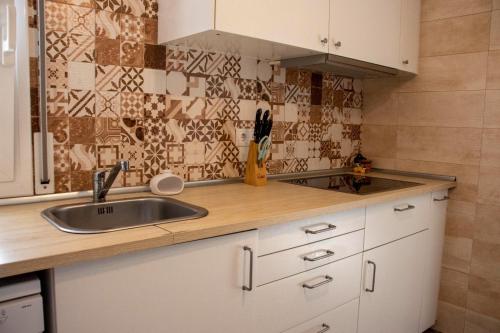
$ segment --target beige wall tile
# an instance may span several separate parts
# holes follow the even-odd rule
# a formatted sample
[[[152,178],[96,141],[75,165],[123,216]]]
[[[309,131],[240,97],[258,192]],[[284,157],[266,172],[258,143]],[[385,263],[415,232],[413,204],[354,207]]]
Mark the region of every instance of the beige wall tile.
[[[483,132],[482,144],[481,153],[481,162],[480,162],[482,166],[500,166],[500,129],[484,129]]]
[[[363,124],[384,125],[397,125],[399,109],[398,104],[398,93],[383,93],[372,93],[364,94],[363,107]]]
[[[493,0],[493,9],[500,9],[500,0]]]
[[[481,166],[480,169],[478,191],[478,202],[484,204],[495,204],[500,205],[500,167],[486,166]]]
[[[468,90],[480,90],[485,88],[486,84],[486,73],[488,58],[488,52],[475,53],[454,55],[430,57],[425,57],[420,59],[419,75],[411,80],[407,81],[401,86],[400,91],[410,92],[419,91],[445,91]]]
[[[467,309],[477,312],[481,314],[495,318],[500,320],[500,280],[492,280],[470,275],[469,278],[469,290],[467,298]]]
[[[465,328],[464,333],[485,333],[500,332],[500,320],[491,317],[485,316],[473,311],[466,311],[466,315]]]
[[[488,62],[487,86],[487,89],[500,89],[500,50],[496,50],[498,51],[493,51],[489,53]]]
[[[372,158],[378,157],[387,158],[396,158],[396,146],[397,130],[396,126],[363,125],[362,128],[361,138],[362,142],[362,150],[367,157]]]
[[[444,268],[441,272],[440,291],[439,296],[439,300],[458,306],[462,307],[466,306],[467,297],[468,281],[468,275],[464,273]]]
[[[472,239],[467,238],[446,236],[445,241],[443,255],[443,262],[442,267],[465,273],[469,273],[470,267],[470,263],[472,248]]]
[[[397,161],[395,158],[389,158],[373,157],[369,157],[372,162],[373,167],[385,169],[394,170],[396,169],[396,165]],[[364,150],[363,153],[364,155]]]
[[[477,208],[475,229],[474,238],[476,240],[492,243],[500,245],[500,206],[494,205],[483,205],[479,204]],[[500,260],[499,262],[499,270],[500,268]]]
[[[487,90],[486,93],[485,109],[484,120],[484,128],[500,128],[500,90]]]
[[[496,10],[492,12],[491,24],[490,41],[490,50],[499,50],[500,48],[500,10]]]
[[[490,46],[490,28],[491,14],[489,12],[478,14],[458,17],[435,21],[423,22],[421,26],[420,45],[420,56],[426,56],[446,55],[455,54],[488,51]]]
[[[456,237],[473,238],[474,234],[474,223],[476,215],[476,204],[472,202],[461,201],[455,200],[450,200],[448,204],[446,227],[446,235]]]
[[[461,164],[476,165],[479,163],[481,140],[481,130],[470,128],[448,128],[426,127],[404,127],[402,126],[398,128],[397,147],[397,156],[401,159],[409,159],[440,162]]]
[[[471,202],[475,202],[477,197],[477,189],[479,177],[479,166],[471,166],[456,164],[433,162],[424,161],[404,160],[399,159],[396,166],[398,170],[409,171],[456,176],[457,178],[457,188],[450,190],[451,199]]]
[[[397,92],[401,84],[401,78],[381,78],[377,79],[367,79],[363,80],[363,94],[377,93],[386,92],[386,93]]]
[[[479,13],[491,10],[491,0],[422,0],[422,20],[426,21],[454,17]],[[493,0],[498,1],[500,0]]]
[[[464,328],[465,322],[465,309],[445,302],[439,302],[437,322],[434,328],[440,332],[449,333],[462,333]]]
[[[477,239],[475,239],[473,243],[471,265],[470,270],[471,274],[488,279],[500,281],[500,245],[498,240],[494,243],[485,242]],[[494,222],[498,223],[498,215]]]
[[[399,93],[399,124],[410,126],[429,126],[452,127],[482,127],[483,120],[482,117],[484,109],[484,91],[464,91],[460,92],[432,92],[410,93]]]

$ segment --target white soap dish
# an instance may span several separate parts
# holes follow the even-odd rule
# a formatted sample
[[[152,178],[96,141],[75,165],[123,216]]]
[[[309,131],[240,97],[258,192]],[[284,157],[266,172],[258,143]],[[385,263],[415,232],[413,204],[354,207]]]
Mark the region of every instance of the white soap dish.
[[[178,194],[182,192],[184,188],[184,180],[180,177],[173,174],[171,170],[163,170],[157,175],[152,178],[150,182],[150,186],[151,192],[157,195],[173,195]]]

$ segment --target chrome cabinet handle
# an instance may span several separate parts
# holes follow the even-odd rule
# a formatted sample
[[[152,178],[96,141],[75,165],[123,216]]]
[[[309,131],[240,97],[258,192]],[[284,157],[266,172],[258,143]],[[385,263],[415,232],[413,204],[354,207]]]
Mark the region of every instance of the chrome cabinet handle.
[[[312,285],[310,285],[306,283],[302,284],[302,287],[308,289],[314,289],[318,287],[332,282],[333,280],[333,278],[328,275],[326,275],[324,276],[325,280],[316,284]]]
[[[324,38],[319,41],[323,44],[327,44],[328,42],[328,38],[324,37],[326,38]]]
[[[321,326],[321,330],[320,330],[316,333],[324,333],[330,330],[330,326],[325,323],[324,322]]]
[[[316,257],[312,257],[304,256],[303,259],[304,261],[308,261],[312,262],[317,261],[324,259],[325,259],[334,255],[335,255],[335,252],[328,250],[321,250],[317,252],[323,251],[327,253],[326,254],[321,256]]]
[[[409,60],[403,60],[402,63],[406,65],[409,64]]]
[[[245,285],[241,288],[245,291],[252,291],[253,289],[253,268],[254,254],[253,250],[249,247],[248,246],[244,246],[243,249],[244,251],[248,251],[250,253],[250,257],[249,276],[249,282],[248,286],[245,286]]]
[[[373,270],[372,283],[371,288],[365,288],[365,291],[368,292],[372,292],[372,294],[375,290],[376,272],[376,263],[372,261],[368,260],[367,263],[369,265],[373,265]]]
[[[434,198],[433,201],[438,202],[446,201],[450,199],[450,197],[449,196],[445,196],[442,198]]]
[[[337,48],[342,46],[342,42],[340,41],[336,41],[338,42],[334,43],[334,46],[337,47]]]
[[[332,224],[328,224],[327,228],[319,229],[320,230],[315,230],[305,229],[305,233],[308,234],[317,234],[329,231],[334,230],[337,228],[336,226]]]
[[[415,206],[413,205],[408,204],[407,207],[403,208],[396,207],[395,206],[394,211],[398,212],[402,212],[410,210],[415,209]]]

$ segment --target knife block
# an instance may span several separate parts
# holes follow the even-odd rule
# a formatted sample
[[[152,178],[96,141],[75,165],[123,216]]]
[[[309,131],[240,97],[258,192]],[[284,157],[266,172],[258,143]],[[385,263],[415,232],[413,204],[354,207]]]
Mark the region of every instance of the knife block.
[[[259,168],[257,159],[258,157],[258,145],[253,141],[251,141],[248,152],[248,156],[246,166],[244,183],[255,186],[263,186],[267,184],[266,160],[263,161],[263,166]]]

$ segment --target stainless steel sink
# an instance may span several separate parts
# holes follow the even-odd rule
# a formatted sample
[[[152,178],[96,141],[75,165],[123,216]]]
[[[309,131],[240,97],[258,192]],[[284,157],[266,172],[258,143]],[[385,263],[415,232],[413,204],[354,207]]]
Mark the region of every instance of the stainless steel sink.
[[[66,232],[82,234],[100,233],[120,230],[162,223],[167,223],[200,218],[205,216],[209,213],[206,209],[170,198],[154,197],[146,197],[142,198],[135,198],[97,203],[87,203],[64,205],[52,207],[47,209],[42,212],[42,216],[59,229]]]

